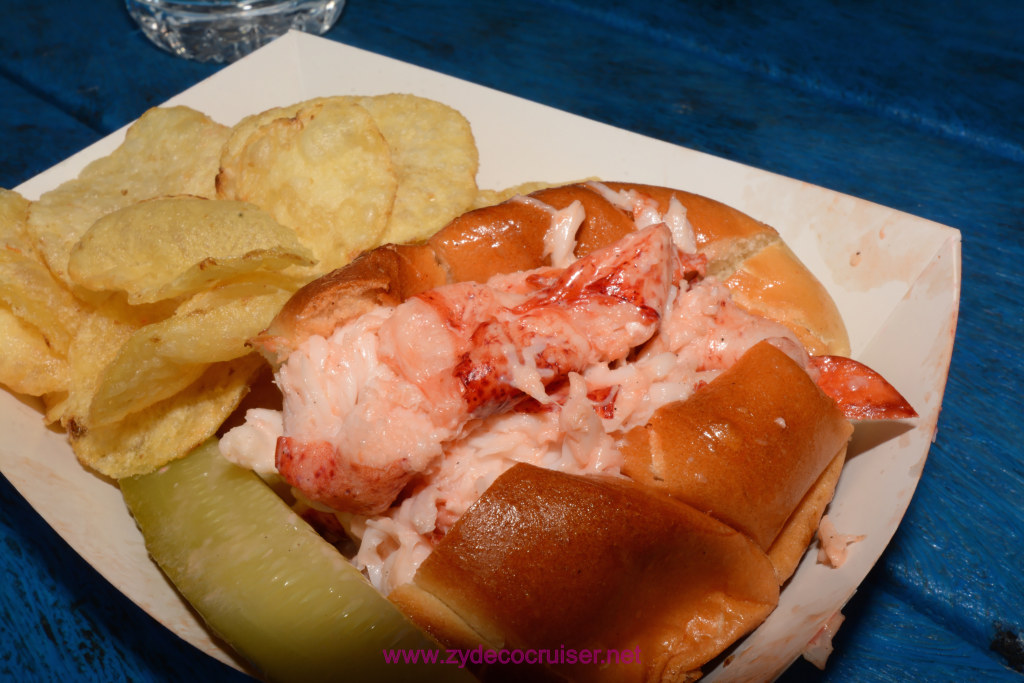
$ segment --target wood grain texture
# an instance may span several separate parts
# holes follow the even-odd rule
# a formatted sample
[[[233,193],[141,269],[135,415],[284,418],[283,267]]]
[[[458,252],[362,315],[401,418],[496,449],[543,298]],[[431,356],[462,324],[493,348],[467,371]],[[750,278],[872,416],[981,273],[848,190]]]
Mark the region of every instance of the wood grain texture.
[[[129,602],[67,545],[4,479],[0,478],[0,617],[0,681],[222,681],[226,682],[252,680],[194,649]]]
[[[630,4],[601,0],[536,0],[521,2],[351,0],[329,37],[638,132],[844,192],[956,227],[963,233],[963,283],[960,318],[943,413],[919,489],[891,546],[848,607],[832,660],[824,674],[801,662],[784,675],[786,681],[1022,680],[1006,656],[1010,648],[989,649],[1000,634],[1024,635],[1024,426],[1024,316],[1019,293],[1024,285],[1024,58],[1024,6],[1011,0],[986,3],[909,1],[903,3],[785,0],[776,3],[682,2]],[[139,115],[142,111],[215,72],[218,67],[179,60],[150,47],[119,4],[55,0],[45,3],[5,2],[0,31],[0,186],[12,187]],[[113,590],[42,522],[5,480],[0,483],[0,574],[0,678],[50,680],[228,680],[242,677],[186,646]]]

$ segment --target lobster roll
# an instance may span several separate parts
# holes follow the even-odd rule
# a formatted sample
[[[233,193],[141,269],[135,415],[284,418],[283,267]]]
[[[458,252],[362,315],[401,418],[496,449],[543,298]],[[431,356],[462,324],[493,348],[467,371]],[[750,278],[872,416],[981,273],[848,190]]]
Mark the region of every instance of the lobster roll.
[[[302,506],[352,538],[355,565],[417,624],[447,648],[483,648],[492,655],[474,670],[484,680],[692,681],[705,664],[763,621],[807,548],[836,486],[855,419],[911,418],[914,410],[877,373],[850,359],[847,332],[831,296],[771,227],[717,201],[682,191],[643,185],[592,182],[546,189],[462,215],[423,243],[381,246],[300,290],[254,343],[269,358],[284,399],[281,410],[255,409],[220,441],[224,457],[284,481]],[[509,655],[534,653],[524,664]]]

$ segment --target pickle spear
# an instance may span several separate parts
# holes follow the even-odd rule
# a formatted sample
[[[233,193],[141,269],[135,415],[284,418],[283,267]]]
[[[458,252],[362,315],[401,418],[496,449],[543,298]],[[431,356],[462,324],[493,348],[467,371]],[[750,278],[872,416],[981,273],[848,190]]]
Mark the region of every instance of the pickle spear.
[[[285,504],[259,477],[222,459],[215,440],[210,440],[182,459],[146,475],[119,480],[122,494],[144,537],[148,551],[172,582],[215,632],[247,659],[270,681],[473,681],[467,671],[451,665],[386,663],[383,651],[439,650],[439,646],[408,621],[395,606],[377,592],[349,562]]]

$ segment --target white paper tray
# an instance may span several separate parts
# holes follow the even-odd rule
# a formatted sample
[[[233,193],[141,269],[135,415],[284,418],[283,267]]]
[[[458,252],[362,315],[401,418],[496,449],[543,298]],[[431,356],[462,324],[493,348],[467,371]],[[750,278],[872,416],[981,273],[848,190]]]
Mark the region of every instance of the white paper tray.
[[[611,127],[394,60],[301,33],[291,33],[168,101],[203,111],[221,123],[232,124],[247,114],[317,96],[408,92],[440,100],[460,110],[470,120],[481,152],[480,187],[498,189],[528,180],[567,181],[593,176],[677,187],[716,198],[774,226],[832,293],[849,327],[853,355],[884,374],[921,414],[910,429],[904,425],[868,424],[859,426],[829,514],[841,532],[866,535],[839,570],[818,565],[810,552],[783,593],[778,610],[706,678],[710,681],[770,679],[783,671],[828,618],[852,596],[895,532],[921,475],[936,425],[951,356],[960,290],[960,236],[957,230],[842,194]],[[62,434],[45,429],[36,406],[0,391],[0,470],[59,534],[120,591],[179,636],[218,659],[237,667],[235,656],[215,641],[149,558],[115,485],[81,468]],[[16,188],[29,199],[75,176],[88,161],[113,151],[124,137],[122,129]]]

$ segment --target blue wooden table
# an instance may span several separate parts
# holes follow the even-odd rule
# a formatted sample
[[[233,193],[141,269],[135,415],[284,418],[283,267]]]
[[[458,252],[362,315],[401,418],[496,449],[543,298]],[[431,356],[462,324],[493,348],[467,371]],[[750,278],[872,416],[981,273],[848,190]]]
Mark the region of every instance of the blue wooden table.
[[[437,1],[350,0],[341,20],[327,37],[595,119],[900,209],[960,229],[963,236],[963,283],[960,318],[944,407],[923,479],[893,542],[850,604],[826,672],[798,661],[784,681],[1024,680],[1024,353],[1024,5],[1016,0],[966,1],[786,0],[770,3],[700,2],[621,3],[608,0]],[[116,0],[0,0],[0,186],[11,188],[135,118],[145,110],[216,71],[218,66],[175,59],[148,44]],[[0,678],[15,680],[246,680],[243,676],[194,650],[161,627],[107,584],[49,528],[4,478],[0,480]]]

